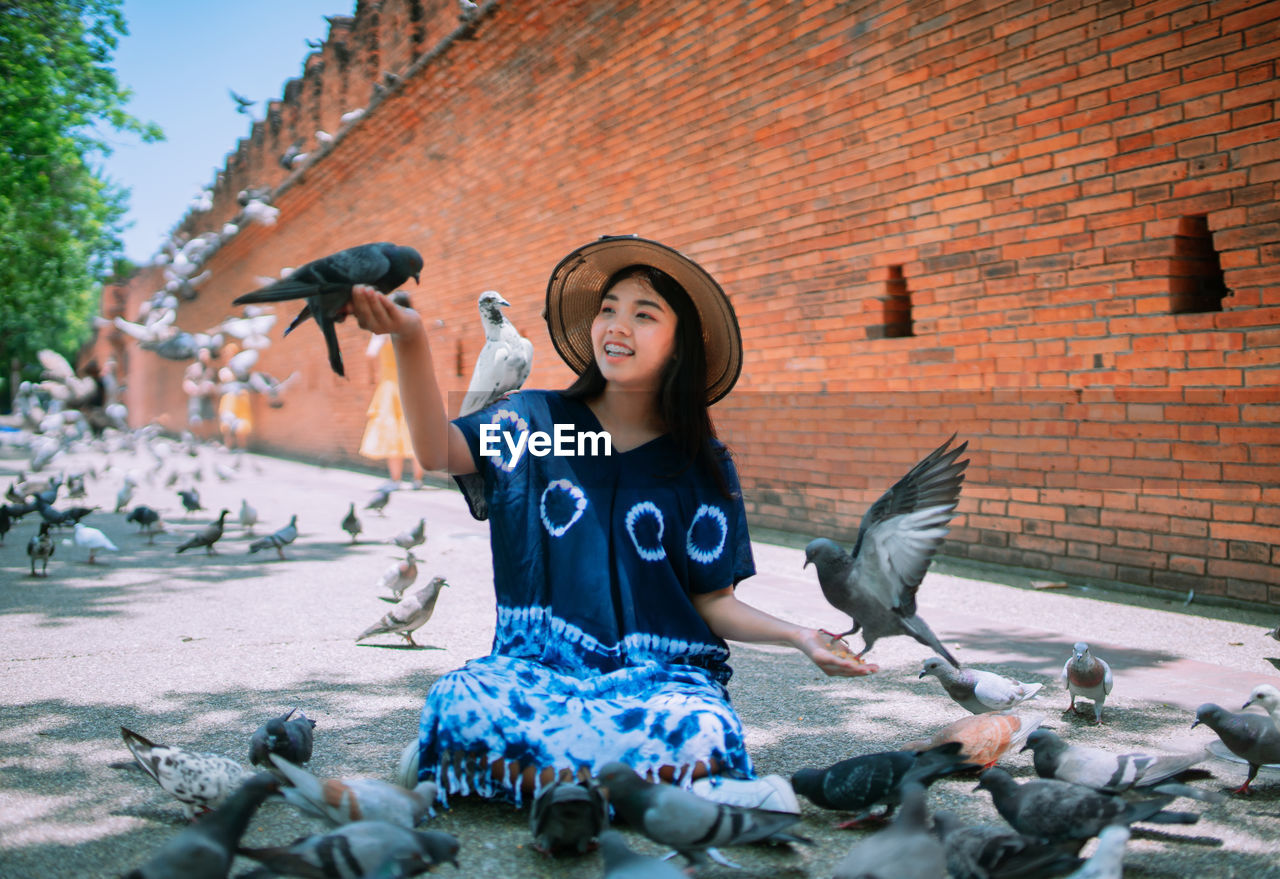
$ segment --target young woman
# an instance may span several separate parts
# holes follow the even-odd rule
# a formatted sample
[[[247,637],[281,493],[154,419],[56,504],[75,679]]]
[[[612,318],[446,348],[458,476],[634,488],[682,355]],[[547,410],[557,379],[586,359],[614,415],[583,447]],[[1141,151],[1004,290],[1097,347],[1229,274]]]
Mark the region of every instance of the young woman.
[[[724,687],[730,676],[726,639],[794,646],[829,675],[863,675],[877,669],[834,654],[829,636],[775,618],[738,600],[733,587],[755,570],[733,461],[715,437],[707,407],[728,393],[741,370],[741,339],[731,304],[714,279],[693,261],[657,242],[627,236],[603,238],[574,250],[551,273],[545,313],[553,345],[580,378],[565,391],[523,391],[468,417],[448,422],[422,320],[370,288],[357,288],[350,308],[362,328],[392,336],[414,452],[425,468],[482,476],[490,521],[498,621],[491,653],[439,678],[425,700],[417,745],[406,750],[410,776],[435,777],[443,792],[520,795],[555,777],[593,772],[610,760],[622,760],[641,772],[686,784],[709,773],[742,780],[753,776],[741,726]],[[538,430],[553,436],[558,429],[571,440],[556,454],[536,455],[528,444]],[[611,438],[610,452],[576,440],[603,432]],[[721,794],[726,799],[754,797],[750,789]]]

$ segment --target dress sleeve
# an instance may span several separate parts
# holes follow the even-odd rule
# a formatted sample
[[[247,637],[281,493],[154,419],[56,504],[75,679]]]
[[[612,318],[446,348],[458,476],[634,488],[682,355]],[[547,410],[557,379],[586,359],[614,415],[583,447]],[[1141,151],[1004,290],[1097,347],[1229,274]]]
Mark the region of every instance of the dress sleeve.
[[[731,496],[724,497],[713,479],[707,479],[688,531],[687,545],[690,592],[697,594],[711,592],[735,585],[756,573],[743,500],[735,466],[727,450],[720,446],[715,452]]]
[[[526,466],[527,456],[514,460],[506,438],[518,439],[520,433],[530,430],[533,417],[530,410],[533,397],[529,392],[519,392],[475,412],[452,420],[464,436],[476,467],[476,473],[453,476],[467,503],[473,518],[483,521],[488,518],[490,503],[496,480]]]

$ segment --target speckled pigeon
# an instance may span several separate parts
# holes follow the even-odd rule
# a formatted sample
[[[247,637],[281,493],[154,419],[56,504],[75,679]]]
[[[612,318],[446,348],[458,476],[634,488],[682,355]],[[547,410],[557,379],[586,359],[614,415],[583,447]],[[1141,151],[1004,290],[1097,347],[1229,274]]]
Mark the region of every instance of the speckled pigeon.
[[[1195,721],[1192,727],[1202,724],[1210,727],[1230,751],[1247,762],[1249,767],[1247,777],[1243,785],[1231,792],[1246,795],[1251,793],[1250,786],[1262,765],[1280,763],[1280,731],[1270,717],[1252,713],[1233,713],[1213,703],[1204,703],[1197,709]]]
[[[192,817],[199,811],[205,811],[217,807],[245,780],[253,773],[233,759],[216,754],[196,752],[180,748],[156,744],[125,727],[121,727],[122,738],[140,767],[164,790],[180,802],[187,816]]]

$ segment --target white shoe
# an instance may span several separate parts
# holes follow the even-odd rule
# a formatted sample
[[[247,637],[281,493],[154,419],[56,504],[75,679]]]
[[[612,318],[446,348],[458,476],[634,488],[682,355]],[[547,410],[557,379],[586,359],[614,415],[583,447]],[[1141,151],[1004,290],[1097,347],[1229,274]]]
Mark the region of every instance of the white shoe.
[[[400,785],[411,790],[418,784],[420,753],[418,741],[416,737],[402,752],[397,773],[397,780]]]
[[[693,782],[691,788],[694,793],[706,799],[735,806],[796,814],[800,814],[800,806],[790,783],[780,775],[770,775],[751,780],[726,778],[719,776],[708,776]]]

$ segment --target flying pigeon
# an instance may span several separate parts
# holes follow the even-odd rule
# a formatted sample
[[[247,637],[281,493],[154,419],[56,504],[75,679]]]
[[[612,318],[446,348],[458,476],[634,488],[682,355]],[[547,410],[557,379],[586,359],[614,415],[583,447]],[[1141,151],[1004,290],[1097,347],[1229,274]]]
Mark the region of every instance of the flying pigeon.
[[[1005,826],[988,824],[964,825],[954,813],[945,810],[934,813],[934,830],[942,841],[945,850],[947,873],[952,879],[1030,879],[1042,876],[1056,876],[1076,868],[1083,862],[1076,855],[1084,841],[1071,841],[1049,845],[1037,842]]]
[[[425,517],[420,519],[416,526],[411,529],[406,529],[387,541],[386,542],[394,544],[404,549],[409,550],[424,543],[426,538],[425,527]]]
[[[271,753],[278,754],[295,764],[306,764],[312,757],[315,722],[301,713],[296,719],[290,719],[297,709],[295,708],[262,724],[252,736],[250,747],[250,764],[272,768],[266,756]]]
[[[925,788],[918,783],[910,782],[902,786],[902,809],[890,826],[861,840],[836,865],[832,879],[939,879],[946,876],[946,856],[942,843],[929,832]]]
[[[1081,785],[1106,793],[1118,794],[1133,789],[1153,788],[1158,792],[1178,793],[1212,801],[1221,798],[1183,785],[1172,784],[1168,781],[1208,758],[1206,752],[1186,754],[1161,755],[1138,752],[1115,754],[1101,749],[1080,745],[1069,745],[1051,730],[1038,729],[1029,736],[1023,750],[1032,749],[1034,766],[1038,777],[1056,779]]]
[[[459,411],[460,417],[481,410],[522,386],[530,374],[533,356],[533,343],[519,332],[503,313],[502,309],[509,307],[509,302],[494,290],[487,290],[479,296],[478,305],[486,341],[479,354],[473,370],[471,380]]]
[[[36,576],[35,565],[37,560],[42,561],[41,576],[47,576],[47,561],[55,552],[54,542],[49,533],[51,526],[46,523],[41,523],[38,536],[33,536],[28,542],[26,551],[30,559],[32,576]]]
[[[370,500],[363,508],[367,510],[372,510],[382,516],[386,516],[384,511],[390,499],[392,490],[385,487],[378,489]]]
[[[1098,845],[1093,854],[1083,866],[1065,878],[1067,879],[1122,879],[1125,847],[1132,832],[1127,826],[1116,826],[1112,825],[1102,830],[1098,837]]]
[[[860,825],[869,817],[874,806],[882,803],[887,807],[881,818],[889,818],[899,802],[903,783],[915,782],[926,786],[938,778],[972,768],[963,758],[960,742],[949,742],[925,751],[900,750],[867,754],[840,761],[824,769],[804,768],[794,773],[791,779],[794,790],[821,808],[857,813],[853,819],[837,825],[841,829]]]
[[[87,548],[89,552],[88,560],[90,564],[95,563],[96,553],[100,551],[118,551],[118,547],[113,543],[99,530],[78,522],[75,527],[73,540],[69,541],[78,547]]]
[[[1243,785],[1231,792],[1239,794],[1251,794],[1250,786],[1262,765],[1280,763],[1280,730],[1269,717],[1252,713],[1232,713],[1214,703],[1205,703],[1198,707],[1192,728],[1201,724],[1209,726],[1230,751],[1248,763],[1249,767],[1247,777]]]
[[[797,814],[750,809],[713,802],[674,785],[650,783],[637,774],[633,768],[621,762],[611,762],[598,771],[597,782],[606,790],[609,803],[629,825],[660,844],[671,846],[692,865],[702,863],[706,857],[719,858],[713,851],[718,847],[751,843],[768,839],[779,842],[804,841],[784,831],[801,819]]]
[[[411,551],[408,551],[404,560],[395,563],[386,569],[381,576],[377,584],[378,588],[387,588],[392,592],[396,600],[400,600],[405,590],[414,583],[418,575],[417,558]]]
[[[1108,825],[1138,822],[1192,824],[1200,818],[1194,813],[1161,811],[1175,796],[1164,795],[1133,802],[1119,797],[1101,793],[1086,787],[1057,780],[1037,779],[1018,784],[1008,772],[998,767],[986,770],[980,777],[978,787],[991,793],[996,809],[1014,829],[1034,839],[1047,842],[1090,839]]]
[[[315,320],[325,337],[331,369],[340,376],[345,375],[334,322],[343,315],[351,297],[352,286],[358,284],[369,285],[384,293],[389,293],[406,282],[411,276],[417,282],[424,263],[420,254],[412,248],[381,242],[349,248],[307,263],[286,278],[233,300],[233,304],[281,301],[306,298],[306,305],[285,331],[284,336],[309,317]]]
[[[948,524],[955,510],[968,461],[955,460],[967,449],[967,441],[950,450],[954,435],[916,465],[876,501],[864,515],[852,553],[847,555],[834,541],[818,537],[807,545],[805,565],[814,563],[824,597],[834,607],[850,615],[854,624],[844,635],[863,631],[864,645],[858,660],[882,637],[906,635],[931,648],[958,669],[959,663],[943,646],[923,619],[916,615],[916,594],[930,562],[949,531]]]
[[[1009,709],[1035,697],[1043,685],[1023,683],[995,673],[971,668],[953,668],[933,656],[924,661],[919,677],[923,678],[931,674],[937,677],[943,688],[953,701],[974,714]]]
[[[204,509],[201,505],[198,491],[194,488],[179,491],[178,494],[188,515],[193,512]]]
[[[354,501],[352,502],[346,515],[341,522],[341,528],[350,535],[351,543],[356,544],[358,535],[362,532],[362,524],[356,514]]]
[[[301,837],[289,845],[259,848],[240,847],[239,853],[264,865],[272,874],[313,877],[317,879],[360,879],[364,877],[408,877],[428,873],[438,864],[448,862],[457,867],[458,840],[452,835],[438,831],[417,831],[384,821],[363,820],[347,824],[326,833]]]
[[[1065,683],[1071,698],[1069,711],[1080,714],[1075,704],[1077,697],[1083,697],[1093,701],[1096,724],[1102,724],[1102,713],[1103,705],[1113,686],[1112,672],[1108,663],[1092,654],[1088,644],[1084,642],[1076,642],[1073,648],[1073,654],[1064,665],[1061,678]]]
[[[533,803],[530,813],[530,831],[534,838],[534,849],[549,856],[563,850],[581,855],[595,847],[593,843],[608,824],[607,805],[597,785],[591,780],[581,783],[569,783],[558,780],[543,789]]]
[[[274,547],[281,559],[286,559],[282,548],[292,543],[296,538],[298,534],[296,525],[297,515],[293,514],[287,525],[267,536],[257,540],[250,544],[248,553],[252,554],[269,547]]]
[[[266,397],[268,406],[275,409],[282,408],[284,403],[280,396],[283,391],[301,375],[296,370],[283,380],[277,380],[273,376],[256,370],[249,377],[248,384],[251,390]]]
[[[185,814],[190,818],[198,811],[206,811],[220,805],[252,772],[230,758],[214,754],[194,752],[179,748],[156,744],[122,726],[122,737],[140,767],[165,791],[182,803]]]
[[[236,106],[236,112],[248,115],[250,108],[254,106],[257,102],[249,99],[229,89],[229,93]]]
[[[1262,684],[1253,688],[1248,699],[1242,707],[1242,711],[1255,704],[1263,708],[1269,715],[1274,723],[1280,728],[1280,691],[1275,686],[1268,684]]]
[[[412,790],[387,782],[370,778],[321,779],[277,754],[269,754],[269,758],[290,783],[280,791],[285,799],[305,813],[339,826],[359,820],[381,820],[412,829],[428,815],[434,816],[432,805],[436,798],[438,789],[435,783],[428,781],[421,782]]]
[[[217,809],[181,831],[162,845],[145,864],[125,874],[124,879],[224,879],[229,873],[240,839],[245,832],[256,809],[281,786],[279,781],[268,773],[262,773],[248,778]]]
[[[356,640],[357,642],[378,634],[399,634],[407,641],[408,645],[418,647],[411,634],[426,623],[432,615],[441,588],[448,585],[442,577],[433,577],[428,584],[409,597],[402,600],[378,621],[363,632]]]
[[[177,547],[175,552],[179,554],[190,548],[204,547],[207,554],[214,554],[213,546],[223,535],[225,519],[230,511],[224,508],[220,512],[217,520],[190,537],[187,541]]]
[[[599,847],[603,856],[605,868],[604,879],[687,879],[687,875],[670,863],[636,853],[628,847],[622,834],[615,830],[606,830],[599,835]]]
[[[960,756],[969,764],[989,769],[1004,755],[1019,748],[1033,731],[1037,730],[1044,719],[1044,714],[1011,710],[1004,712],[988,712],[964,717],[945,726],[928,738],[903,744],[902,750],[926,750],[950,742],[959,742],[961,746]]]
[[[248,503],[247,499],[242,498],[242,503],[239,510],[238,517],[239,522],[249,536],[254,536],[254,527],[258,520],[258,513],[256,509]]]

